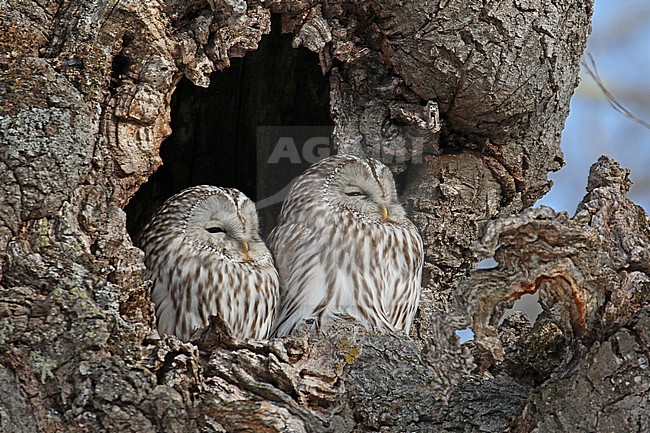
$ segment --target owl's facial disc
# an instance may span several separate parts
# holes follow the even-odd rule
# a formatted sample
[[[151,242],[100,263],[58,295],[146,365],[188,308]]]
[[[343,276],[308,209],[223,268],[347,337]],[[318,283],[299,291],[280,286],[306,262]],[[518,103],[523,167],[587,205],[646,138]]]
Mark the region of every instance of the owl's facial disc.
[[[249,242],[250,238],[247,234],[246,227],[246,220],[242,218],[237,218],[241,223],[241,227],[234,221],[219,222],[216,215],[213,220],[209,221],[206,225],[205,228],[213,242],[211,243],[218,245],[229,245],[235,243],[237,248],[240,250],[243,256],[241,261],[248,262],[253,261],[250,255],[250,247]]]
[[[388,222],[404,217],[403,210],[397,201],[396,193],[393,179],[389,169],[385,168],[379,172],[369,169],[367,165],[361,161],[347,163],[331,180],[328,193],[331,203],[338,207],[344,208],[362,216],[377,220]]]
[[[255,239],[257,231],[255,214],[248,216],[250,208],[237,209],[233,202],[222,196],[214,195],[205,199],[193,209],[188,219],[187,230],[189,237],[195,240],[197,246],[219,252],[225,256],[237,261],[248,262],[253,261],[258,253]]]
[[[352,184],[347,184],[343,190],[343,194],[348,197],[350,202],[354,200],[358,200],[357,205],[363,206],[362,201],[378,204],[378,209],[382,220],[390,222],[391,220],[386,202],[385,191],[381,188],[381,194],[367,192],[360,186]]]

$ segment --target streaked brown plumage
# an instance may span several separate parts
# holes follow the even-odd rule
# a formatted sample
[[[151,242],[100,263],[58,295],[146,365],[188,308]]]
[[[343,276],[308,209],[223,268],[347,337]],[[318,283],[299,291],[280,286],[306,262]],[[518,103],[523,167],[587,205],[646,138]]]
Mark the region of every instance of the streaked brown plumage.
[[[423,256],[423,244],[417,230],[398,201],[392,174],[386,166],[376,160],[348,155],[336,155],[313,165],[296,181],[284,203],[277,225],[269,237],[269,246],[274,255],[282,283],[281,294],[281,305],[274,333],[278,336],[288,335],[304,318],[315,317],[319,323],[330,317],[342,315],[350,316],[374,330],[400,330],[408,333],[419,302]]]
[[[189,188],[170,198],[157,212],[142,233],[139,243],[144,252],[148,278],[153,281],[152,300],[156,306],[157,328],[161,334],[172,334],[184,341],[188,340],[195,329],[207,325],[209,316],[219,312],[238,338],[268,338],[279,293],[278,275],[270,253],[259,236],[257,214],[254,204],[242,193],[235,189],[202,185]]]

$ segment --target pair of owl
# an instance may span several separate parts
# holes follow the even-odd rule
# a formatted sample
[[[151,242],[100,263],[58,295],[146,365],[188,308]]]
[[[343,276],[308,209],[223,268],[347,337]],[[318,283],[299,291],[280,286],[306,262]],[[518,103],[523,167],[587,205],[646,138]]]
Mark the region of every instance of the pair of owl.
[[[268,238],[271,253],[259,236],[256,206],[245,195],[234,189],[205,186],[191,187],[168,199],[145,228],[140,240],[149,279],[153,282],[152,299],[156,307],[157,327],[160,334],[172,334],[184,341],[188,341],[194,330],[207,325],[209,316],[219,312],[237,337],[261,339],[287,335],[306,318],[313,318],[319,323],[336,316],[348,316],[377,331],[398,330],[408,333],[419,303],[423,257],[423,244],[417,230],[398,201],[393,175],[387,167],[375,159],[346,155],[335,155],[314,164],[297,179],[284,202],[277,224]]]

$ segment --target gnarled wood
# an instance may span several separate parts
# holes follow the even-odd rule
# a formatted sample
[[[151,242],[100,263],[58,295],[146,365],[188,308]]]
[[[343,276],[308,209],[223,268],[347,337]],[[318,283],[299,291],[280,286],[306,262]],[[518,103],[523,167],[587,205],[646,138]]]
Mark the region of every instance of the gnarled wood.
[[[245,431],[345,432],[504,431],[570,431],[580,424],[587,431],[648,431],[643,409],[648,401],[647,305],[650,268],[648,218],[626,198],[627,172],[605,157],[592,168],[587,195],[573,218],[546,208],[520,211],[547,191],[546,173],[562,164],[559,140],[589,27],[591,2],[394,2],[243,1],[89,2],[1,2],[0,6],[1,49],[0,106],[0,425],[2,431],[138,432]],[[159,147],[169,131],[170,97],[182,75],[205,87],[213,73],[256,47],[270,27],[271,14],[279,14],[283,30],[295,35],[294,42],[316,52],[329,78],[336,149],[388,158],[426,243],[425,290],[415,335],[372,335],[347,321],[314,331],[307,322],[302,332],[281,341],[234,341],[216,318],[193,344],[153,335],[148,285],[142,278],[142,254],[127,235],[123,207],[160,164]],[[501,312],[524,292],[539,291],[544,312],[532,327],[515,316],[498,325]],[[453,331],[470,324],[476,333],[476,341],[460,347]],[[474,271],[478,258],[493,255],[500,264],[497,269]]]

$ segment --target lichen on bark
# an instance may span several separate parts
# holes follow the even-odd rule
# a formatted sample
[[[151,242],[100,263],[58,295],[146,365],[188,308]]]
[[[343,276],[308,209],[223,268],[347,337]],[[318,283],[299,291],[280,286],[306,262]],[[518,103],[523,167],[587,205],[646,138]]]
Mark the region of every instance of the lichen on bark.
[[[591,3],[526,1],[509,3],[412,1],[406,2],[231,1],[83,2],[69,0],[62,2],[0,2],[0,29],[9,37],[0,42],[0,254],[0,429],[4,431],[136,431],[140,432],[241,431],[351,432],[488,431],[590,431],[647,431],[648,349],[649,232],[647,215],[625,197],[629,184],[626,171],[606,157],[592,167],[587,193],[574,218],[547,208],[523,210],[548,190],[547,173],[563,164],[558,142],[589,28]],[[170,98],[181,76],[205,87],[213,72],[228,67],[230,60],[254,49],[270,28],[271,14],[279,14],[282,29],[294,35],[294,44],[317,52],[330,84],[335,147],[341,151],[391,158],[406,204],[426,243],[425,287],[414,335],[373,335],[347,321],[316,331],[308,324],[292,338],[242,342],[234,340],[216,317],[192,344],[152,334],[152,310],[140,252],[126,233],[123,207],[160,163],[160,143],[169,134]],[[544,311],[534,326],[515,316],[498,323],[503,310],[525,292],[538,292]],[[460,346],[453,331],[468,325],[476,332],[476,341]],[[479,258],[493,255],[500,265],[493,270],[474,270]]]

